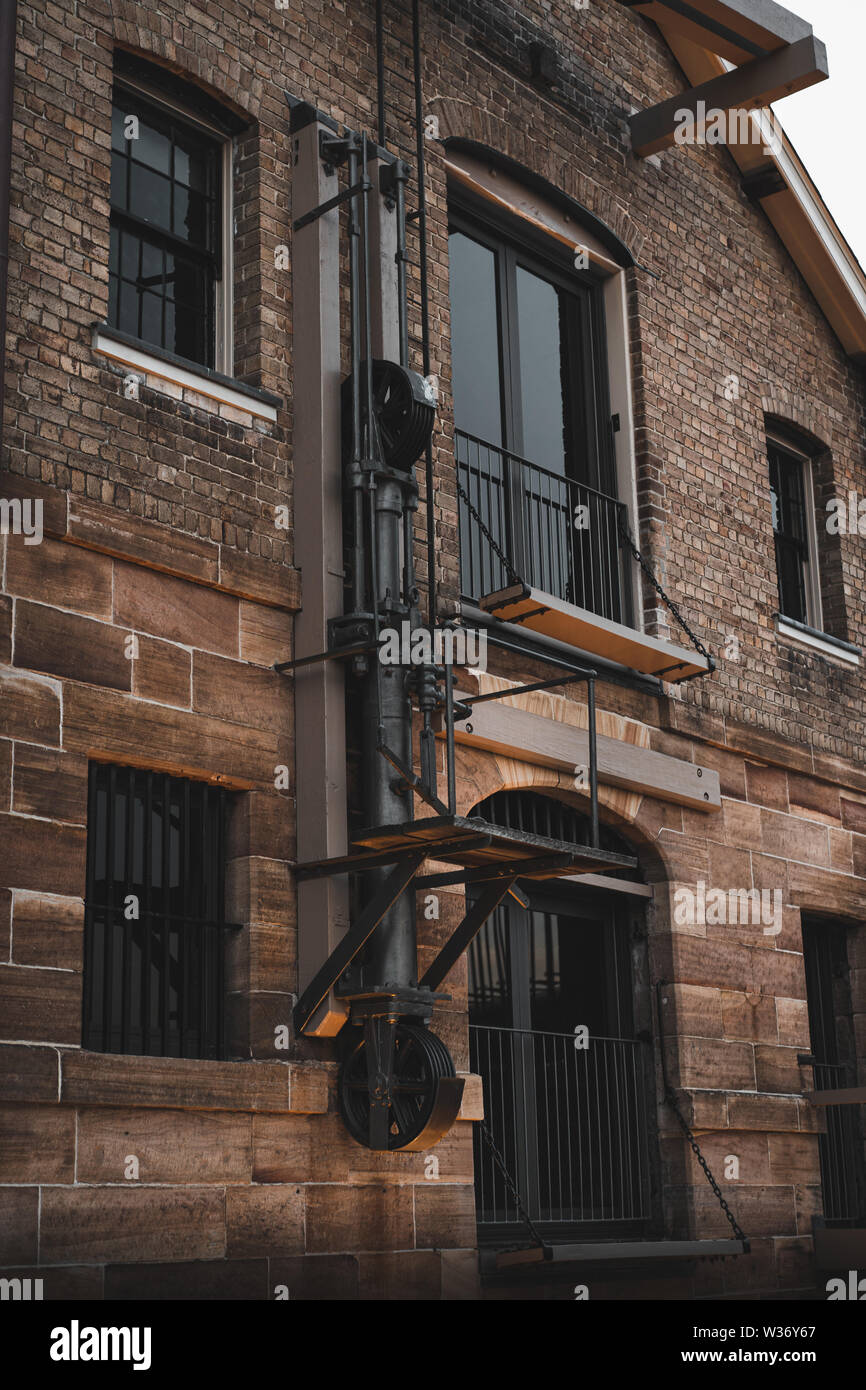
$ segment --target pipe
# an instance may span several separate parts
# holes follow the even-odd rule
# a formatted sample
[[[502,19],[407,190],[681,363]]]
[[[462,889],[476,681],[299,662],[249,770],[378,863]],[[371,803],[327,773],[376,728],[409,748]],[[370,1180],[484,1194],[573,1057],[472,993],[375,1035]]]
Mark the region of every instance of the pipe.
[[[383,14],[383,0],[376,0],[375,20],[376,38],[377,94],[378,116],[378,144],[383,150],[386,146],[386,124],[385,91]]]
[[[430,354],[426,198],[426,169],[424,143],[422,91],[419,0],[412,0],[414,94],[415,98],[416,154],[418,185],[419,276],[420,282],[423,376],[428,377],[430,373]],[[434,504],[433,449],[432,440],[427,443],[425,462],[425,480],[427,503],[428,621],[432,633],[437,621],[436,568]]]
[[[17,9],[17,0],[0,0],[0,441],[3,436],[5,385],[5,348],[7,317],[7,300],[12,129]]]

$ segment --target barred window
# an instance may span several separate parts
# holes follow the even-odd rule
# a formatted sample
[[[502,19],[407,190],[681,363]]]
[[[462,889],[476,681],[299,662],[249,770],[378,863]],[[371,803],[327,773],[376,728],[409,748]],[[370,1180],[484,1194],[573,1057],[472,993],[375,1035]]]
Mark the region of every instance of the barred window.
[[[228,795],[223,788],[128,767],[91,763],[89,770],[84,986],[83,1046],[92,1050],[116,1053],[205,1058],[225,1057],[224,956],[227,929],[224,914],[225,823]]]

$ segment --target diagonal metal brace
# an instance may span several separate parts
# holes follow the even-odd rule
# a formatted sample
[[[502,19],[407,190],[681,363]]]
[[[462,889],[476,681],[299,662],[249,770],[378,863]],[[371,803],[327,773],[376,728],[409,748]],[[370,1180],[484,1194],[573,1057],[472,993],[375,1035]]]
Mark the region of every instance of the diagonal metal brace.
[[[426,855],[425,851],[407,856],[396,865],[373,898],[368,902],[356,920],[306,988],[294,1010],[293,1018],[296,1035],[301,1033],[329,992],[367,941],[385,914],[408,886]]]
[[[293,222],[293,231],[297,231],[317,220],[322,216],[360,193],[370,191],[373,187],[371,181],[364,176],[360,181],[311,210]]]
[[[489,885],[473,903],[462,922],[436,957],[419,982],[420,987],[435,990],[448,974],[461,955],[469,946],[487,919],[510,890],[515,881],[515,877],[503,879]]]
[[[421,798],[442,816],[450,816],[450,810],[413,771],[406,767],[398,756],[386,745],[380,742],[378,746],[378,751],[400,774],[409,787],[415,791]]]

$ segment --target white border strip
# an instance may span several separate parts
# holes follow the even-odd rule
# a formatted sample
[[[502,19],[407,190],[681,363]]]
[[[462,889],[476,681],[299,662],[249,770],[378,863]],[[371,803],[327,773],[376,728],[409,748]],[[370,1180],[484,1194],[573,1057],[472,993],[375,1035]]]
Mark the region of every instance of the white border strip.
[[[778,635],[788,639],[812,648],[837,659],[853,667],[859,667],[861,663],[859,654],[851,653],[819,638],[788,625],[782,618],[776,618],[776,630]]]
[[[208,398],[219,404],[223,404],[274,424],[277,419],[276,407],[217,382],[206,376],[175,364],[165,362],[139,349],[125,345],[107,336],[97,333],[94,339],[94,350],[116,361],[137,369],[147,375],[159,378]]]

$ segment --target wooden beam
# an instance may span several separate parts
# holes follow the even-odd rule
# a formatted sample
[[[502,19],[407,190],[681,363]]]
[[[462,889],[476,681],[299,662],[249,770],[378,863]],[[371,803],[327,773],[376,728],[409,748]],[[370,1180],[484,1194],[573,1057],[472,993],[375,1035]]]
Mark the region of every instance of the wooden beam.
[[[810,36],[780,49],[766,57],[758,58],[632,116],[629,121],[634,152],[643,158],[675,145],[677,128],[682,124],[682,112],[689,112],[693,122],[694,136],[700,138],[714,112],[753,111],[824,80],[829,76],[826,48],[820,40]]]
[[[866,1104],[866,1086],[854,1087],[813,1091],[805,1093],[805,1098],[813,1105],[817,1107],[832,1107],[846,1105]]]
[[[710,663],[699,653],[580,608],[535,588],[518,584],[485,596],[480,601],[480,607],[505,622],[519,624],[525,629],[553,637],[584,653],[600,656],[644,674],[653,675],[670,683],[708,672]]]
[[[661,26],[681,34],[690,41],[738,64],[771,52],[810,36],[813,32],[810,24],[772,0],[619,0],[624,5]]]
[[[573,774],[578,767],[587,768],[589,759],[588,732],[572,725],[515,708],[498,700],[474,706],[470,720],[455,725],[456,743],[482,748],[509,758],[546,766]],[[721,803],[718,773],[710,769],[600,734],[597,738],[598,774],[601,783],[707,812],[719,810]],[[465,697],[458,693],[455,698],[459,700]]]
[[[709,1258],[739,1255],[744,1253],[742,1240],[720,1238],[676,1241],[609,1241],[596,1243],[554,1244],[543,1250],[539,1248],[502,1252],[497,1255],[496,1266],[498,1270],[524,1266],[551,1263],[617,1263],[634,1261]]]

